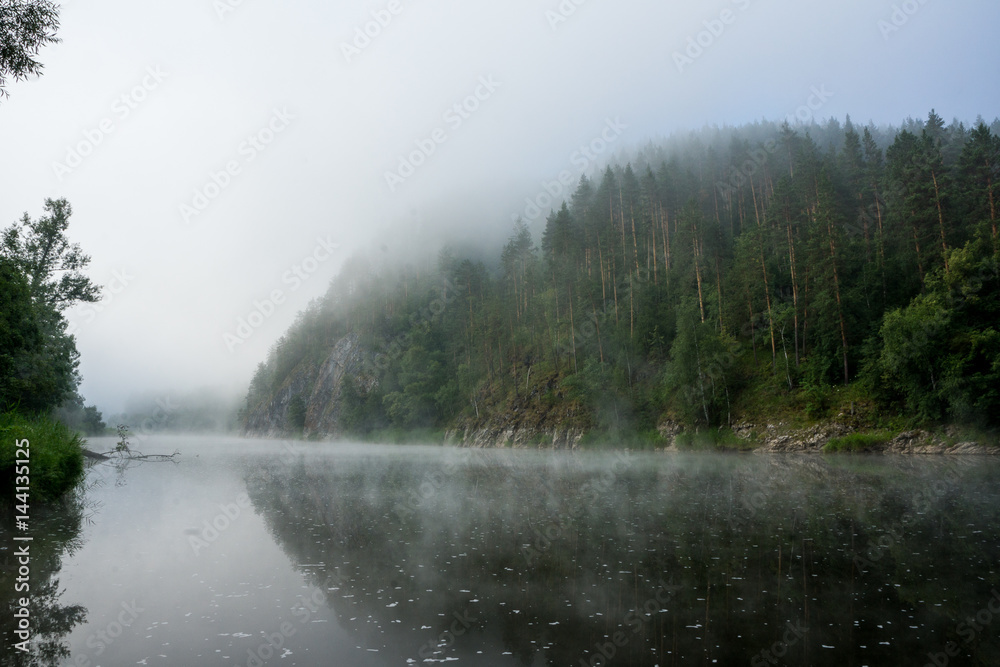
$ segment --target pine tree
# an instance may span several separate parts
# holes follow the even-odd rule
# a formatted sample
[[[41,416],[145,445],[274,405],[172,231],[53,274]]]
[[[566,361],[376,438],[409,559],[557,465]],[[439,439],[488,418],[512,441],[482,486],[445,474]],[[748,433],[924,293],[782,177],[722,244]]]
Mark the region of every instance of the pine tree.
[[[998,206],[1000,206],[1000,137],[993,135],[985,123],[980,123],[972,132],[959,161],[959,170],[961,181],[962,212],[967,220],[974,223],[988,221],[994,253],[1000,252],[1000,239],[998,239]]]

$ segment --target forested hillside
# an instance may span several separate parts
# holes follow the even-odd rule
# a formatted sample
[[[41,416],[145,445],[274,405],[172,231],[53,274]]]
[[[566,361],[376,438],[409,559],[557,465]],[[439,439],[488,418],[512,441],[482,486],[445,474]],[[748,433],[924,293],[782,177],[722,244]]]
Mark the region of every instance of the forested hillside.
[[[815,420],[851,404],[875,420],[996,426],[1000,420],[1000,287],[998,282],[999,124],[947,125],[932,111],[925,122],[909,120],[899,129],[854,126],[850,120],[799,128],[767,123],[697,132],[649,146],[591,179],[583,177],[570,197],[536,231],[518,222],[502,250],[482,249],[488,260],[460,257],[445,248],[438,257],[403,267],[356,258],[275,346],[252,380],[243,417],[279,405],[286,430],[318,431],[309,406],[318,399],[308,382],[292,382],[321,367],[339,340],[350,334],[359,338],[364,360],[344,376],[336,397],[340,433],[370,437],[387,430],[441,429],[512,418],[567,425],[613,436],[651,432],[666,419],[689,426],[726,427],[746,418],[766,419],[769,413]]]

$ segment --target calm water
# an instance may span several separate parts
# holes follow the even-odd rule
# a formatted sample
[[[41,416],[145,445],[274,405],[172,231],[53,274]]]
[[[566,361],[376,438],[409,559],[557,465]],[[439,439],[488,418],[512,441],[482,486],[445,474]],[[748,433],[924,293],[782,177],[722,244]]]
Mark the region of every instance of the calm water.
[[[46,631],[48,655],[18,662],[3,639],[6,664],[109,666],[290,665],[419,665],[446,662],[470,665],[925,665],[1000,665],[1000,463],[985,459],[757,456],[753,455],[609,455],[269,443],[152,437],[140,445],[147,452],[182,450],[181,463],[93,468],[85,500],[57,516],[34,517],[35,624]],[[10,525],[4,518],[1,555],[10,566]],[[8,569],[2,594],[13,590]]]

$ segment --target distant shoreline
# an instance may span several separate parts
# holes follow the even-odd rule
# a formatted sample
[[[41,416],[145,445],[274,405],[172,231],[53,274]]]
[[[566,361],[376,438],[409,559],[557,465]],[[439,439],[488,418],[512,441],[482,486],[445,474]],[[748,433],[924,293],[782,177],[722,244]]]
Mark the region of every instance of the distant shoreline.
[[[372,444],[425,444],[477,449],[557,450],[574,451],[645,451],[666,453],[710,451],[753,454],[823,454],[856,453],[928,456],[970,455],[1000,456],[1000,442],[993,442],[986,436],[972,437],[955,427],[945,427],[941,433],[921,429],[896,432],[857,427],[835,422],[827,422],[804,427],[793,427],[781,423],[762,426],[738,424],[731,429],[690,432],[673,423],[661,424],[658,439],[631,437],[615,439],[583,428],[540,428],[518,427],[509,428],[471,427],[428,434],[415,434],[412,438],[400,436],[360,441]],[[333,434],[312,434],[305,438],[281,433],[243,433],[239,436],[251,439],[297,440],[303,442],[333,442]]]

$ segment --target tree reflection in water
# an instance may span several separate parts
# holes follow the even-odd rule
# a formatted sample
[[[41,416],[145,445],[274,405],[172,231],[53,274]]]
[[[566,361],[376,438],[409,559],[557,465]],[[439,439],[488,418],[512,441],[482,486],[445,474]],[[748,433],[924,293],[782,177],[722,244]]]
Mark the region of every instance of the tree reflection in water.
[[[244,474],[250,499],[288,555],[323,592],[342,626],[361,644],[400,664],[460,658],[477,664],[630,665],[748,664],[780,655],[782,664],[833,665],[925,664],[928,653],[958,640],[958,621],[986,605],[999,581],[1000,547],[992,534],[1000,513],[996,466],[979,466],[974,460],[834,459],[815,457],[637,457],[620,466],[613,458],[532,455],[486,452],[456,464],[442,458],[312,457],[249,460]],[[990,632],[961,643],[964,655],[983,661],[997,648]]]
[[[31,505],[30,531],[18,534],[34,537],[30,543],[15,542],[14,509],[8,494],[0,503],[0,606],[3,610],[0,625],[3,646],[0,650],[0,664],[13,667],[54,667],[64,664],[70,653],[65,639],[75,626],[85,621],[87,611],[82,605],[63,605],[58,575],[64,558],[73,554],[81,545],[80,531],[88,511],[85,500],[85,489],[79,489],[61,502],[49,506]],[[28,597],[32,637],[27,652],[16,651],[13,647],[19,640],[14,633],[17,625],[13,615],[20,597]],[[14,550],[23,544],[30,544],[30,592],[15,592],[19,564]]]

